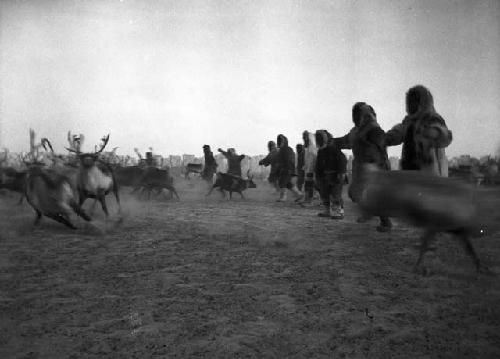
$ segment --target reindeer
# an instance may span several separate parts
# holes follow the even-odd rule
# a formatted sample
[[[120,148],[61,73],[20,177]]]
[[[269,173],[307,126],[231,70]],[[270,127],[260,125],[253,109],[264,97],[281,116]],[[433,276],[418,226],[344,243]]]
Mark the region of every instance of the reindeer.
[[[81,206],[87,198],[93,198],[99,201],[106,216],[109,216],[109,214],[105,200],[105,196],[112,191],[114,193],[120,212],[121,210],[118,187],[113,170],[107,163],[99,160],[99,156],[106,146],[109,140],[109,134],[101,139],[102,143],[99,149],[96,147],[93,153],[82,153],[80,149],[83,140],[83,136],[72,136],[68,131],[68,141],[71,146],[67,150],[77,155],[79,159],[79,168],[77,178],[77,186],[79,197],[79,205]]]
[[[38,225],[43,215],[48,217],[73,229],[77,229],[71,221],[69,216],[73,211],[87,221],[91,220],[89,216],[85,213],[77,202],[76,190],[69,178],[53,169],[48,169],[42,161],[38,150],[42,147],[45,149],[50,148],[53,154],[51,143],[44,137],[39,145],[35,145],[35,135],[34,131],[30,129],[30,152],[22,156],[22,160],[27,167],[22,179],[22,186],[28,203],[32,206],[36,213],[36,217],[34,225]]]

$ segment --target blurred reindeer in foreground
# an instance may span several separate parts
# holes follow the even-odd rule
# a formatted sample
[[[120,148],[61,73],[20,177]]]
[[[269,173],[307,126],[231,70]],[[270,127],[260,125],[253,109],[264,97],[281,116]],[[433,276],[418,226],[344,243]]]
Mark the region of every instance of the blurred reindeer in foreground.
[[[500,230],[500,189],[492,189],[478,188],[456,179],[432,176],[418,171],[395,171],[385,172],[370,168],[366,168],[366,184],[360,203],[362,209],[369,214],[380,216],[398,217],[424,229],[424,233],[421,239],[419,255],[416,264],[416,270],[422,263],[424,255],[427,251],[435,249],[433,245],[436,234],[441,232],[451,234],[462,243],[466,251],[473,261],[478,271],[489,273],[488,269],[482,265],[470,239]]]
[[[51,144],[47,139],[42,139],[40,145],[35,145],[35,132],[30,129],[30,151],[27,155],[23,156],[23,161],[27,167],[26,175],[23,181],[24,192],[28,202],[34,209],[36,213],[35,225],[39,224],[42,215],[46,216],[73,229],[76,228],[70,220],[70,215],[73,211],[87,221],[91,220],[89,216],[85,213],[77,202],[77,195],[73,180],[68,176],[53,168],[46,168],[39,151],[40,147],[44,147],[45,151],[49,148],[53,151]]]

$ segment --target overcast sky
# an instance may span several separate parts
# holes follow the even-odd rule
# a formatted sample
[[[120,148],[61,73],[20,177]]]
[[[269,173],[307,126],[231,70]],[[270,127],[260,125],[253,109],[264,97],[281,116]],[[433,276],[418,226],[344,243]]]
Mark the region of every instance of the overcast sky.
[[[91,149],[104,134],[111,133],[109,147],[119,146],[118,154],[133,154],[134,146],[145,152],[150,145],[158,154],[202,153],[201,146],[208,143],[213,147],[235,147],[239,153],[252,154],[266,153],[266,143],[280,133],[287,135],[292,145],[300,141],[302,131],[326,128],[336,136],[344,135],[351,127],[351,108],[355,101],[364,101],[373,105],[385,130],[402,120],[405,114],[404,98],[407,88],[422,83],[433,93],[437,110],[445,119],[455,138],[446,152],[452,156],[465,153],[480,155],[500,152],[500,2],[496,0],[420,1],[399,0],[333,1],[222,1],[161,1],[103,0],[87,1],[1,0],[0,6],[0,146],[15,151],[28,150],[28,128],[33,127],[40,136],[50,137],[57,151],[63,151],[68,130],[86,135],[86,149]],[[394,147],[389,154],[400,154],[400,147]]]

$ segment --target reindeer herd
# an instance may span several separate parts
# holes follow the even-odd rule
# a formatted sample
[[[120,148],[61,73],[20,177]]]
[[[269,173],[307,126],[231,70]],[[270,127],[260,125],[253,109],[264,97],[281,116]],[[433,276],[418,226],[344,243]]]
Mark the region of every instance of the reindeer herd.
[[[81,147],[84,140],[84,135],[72,135],[68,131],[68,141],[69,145],[66,149],[74,156],[66,157],[55,154],[49,140],[43,137],[37,145],[34,131],[30,129],[30,151],[19,157],[25,168],[21,170],[13,167],[2,166],[7,160],[7,151],[4,152],[4,156],[0,161],[0,188],[6,189],[21,193],[20,204],[25,197],[36,213],[35,224],[36,226],[44,215],[72,229],[76,228],[71,221],[70,216],[73,212],[88,222],[92,218],[83,210],[82,206],[86,199],[90,198],[95,200],[94,205],[99,202],[106,216],[110,216],[105,198],[109,194],[113,194],[117,204],[119,213],[121,212],[119,188],[125,186],[133,187],[133,191],[150,196],[152,191],[162,192],[166,189],[178,199],[180,199],[173,185],[173,179],[168,170],[164,170],[153,167],[127,166],[114,166],[100,158],[109,141],[109,134],[101,139],[100,145],[95,147],[94,152],[82,152]]]

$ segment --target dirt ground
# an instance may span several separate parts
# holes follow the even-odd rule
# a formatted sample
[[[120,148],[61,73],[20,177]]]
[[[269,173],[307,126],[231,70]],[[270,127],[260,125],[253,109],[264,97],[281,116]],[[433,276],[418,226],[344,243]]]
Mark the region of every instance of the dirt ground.
[[[446,236],[439,239],[437,252],[426,257],[425,264],[430,274],[425,276],[413,272],[417,254],[413,246],[420,233],[405,224],[397,222],[392,233],[381,234],[375,231],[376,221],[357,225],[355,206],[346,198],[346,219],[338,221],[317,217],[318,207],[302,208],[292,202],[276,204],[273,190],[264,183],[245,192],[247,199],[224,200],[215,190],[211,197],[204,198],[199,179],[178,180],[179,201],[156,198],[149,201],[138,200],[124,192],[122,196],[123,219],[120,223],[114,198],[107,199],[113,216],[107,221],[99,207],[95,212],[95,227],[89,227],[80,219],[73,219],[79,230],[71,230],[46,218],[33,230],[34,211],[25,203],[17,207],[18,196],[3,194],[0,198],[0,358],[170,358],[179,357],[236,358],[500,358],[500,238],[499,234],[474,240],[479,256],[497,276],[478,275],[459,244]]]

